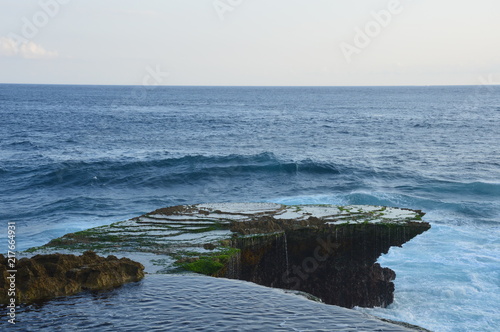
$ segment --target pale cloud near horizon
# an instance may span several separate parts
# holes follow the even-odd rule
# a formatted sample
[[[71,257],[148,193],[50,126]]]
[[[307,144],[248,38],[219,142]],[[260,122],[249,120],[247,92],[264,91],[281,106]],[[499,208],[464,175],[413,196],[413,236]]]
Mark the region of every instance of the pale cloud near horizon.
[[[30,41],[19,43],[13,39],[8,37],[0,37],[0,56],[13,57],[17,56],[26,59],[53,59],[58,57],[58,52],[54,51],[49,51],[45,49],[40,45],[34,42]]]
[[[478,84],[481,78],[500,75],[500,19],[500,0],[477,0],[472,6],[469,0],[359,0],[352,2],[337,0],[191,0],[104,0],[26,0],[19,2],[0,0],[0,36],[21,36],[14,41],[5,37],[0,42],[0,83],[117,84],[140,85],[148,74],[147,68],[159,68],[171,74],[162,84],[169,85],[447,85]],[[43,59],[51,61],[29,61],[32,59]]]

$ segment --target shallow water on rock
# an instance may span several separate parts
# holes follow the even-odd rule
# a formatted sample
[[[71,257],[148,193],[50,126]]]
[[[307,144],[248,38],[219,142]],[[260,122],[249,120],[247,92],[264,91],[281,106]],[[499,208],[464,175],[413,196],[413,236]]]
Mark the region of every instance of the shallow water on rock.
[[[15,331],[60,331],[83,330],[110,331],[243,331],[409,331],[403,327],[383,322],[368,315],[351,310],[312,301],[300,296],[242,281],[187,275],[162,275],[154,274],[148,276],[141,282],[130,284],[108,292],[98,293],[84,293],[74,296],[53,300],[41,305],[33,305],[17,309],[17,322],[15,326],[8,326]],[[10,324],[2,320],[0,330]]]

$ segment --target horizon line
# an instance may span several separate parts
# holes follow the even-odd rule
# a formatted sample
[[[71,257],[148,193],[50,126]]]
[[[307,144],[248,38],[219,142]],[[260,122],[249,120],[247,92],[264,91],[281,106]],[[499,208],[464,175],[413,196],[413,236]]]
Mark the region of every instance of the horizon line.
[[[305,88],[309,87],[312,88],[316,87],[318,88],[325,87],[323,88],[334,87],[464,87],[487,86],[500,86],[500,84],[423,84],[417,84],[413,85],[409,84],[405,85],[193,85],[189,84],[153,85],[129,84],[95,84],[73,83],[6,83],[0,82],[0,85],[39,85],[62,86],[79,86],[112,87],[142,87],[146,88],[169,87],[222,87],[227,88],[250,87],[273,88]]]

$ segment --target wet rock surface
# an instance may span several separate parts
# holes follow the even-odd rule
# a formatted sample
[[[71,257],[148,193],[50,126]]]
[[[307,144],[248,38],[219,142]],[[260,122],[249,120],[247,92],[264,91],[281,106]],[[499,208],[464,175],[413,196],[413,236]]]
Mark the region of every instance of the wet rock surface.
[[[119,259],[115,256],[101,257],[91,251],[86,251],[80,256],[65,254],[57,254],[37,255],[31,258],[22,258],[16,263],[15,284],[16,303],[31,303],[51,299],[56,297],[72,295],[85,290],[97,291],[106,290],[117,287],[129,282],[140,281],[144,276],[144,266],[127,258]],[[7,260],[4,256],[0,254],[0,275],[4,278],[0,278],[0,303],[5,304],[9,303],[11,297],[8,295],[12,280],[7,278],[11,275],[8,271]]]
[[[288,206],[271,203],[221,203],[178,206],[160,209],[133,219],[63,236],[34,251],[38,252],[59,250],[80,251],[92,249],[100,253],[124,253],[145,264],[147,272],[170,273],[190,271],[207,275],[251,281],[261,285],[307,292],[327,303],[346,307],[361,306],[368,307],[389,305],[393,300],[395,272],[376,263],[377,258],[392,246],[399,246],[429,229],[431,225],[421,220],[424,213],[420,211],[379,206],[354,205],[350,206],[320,205],[308,205]]]

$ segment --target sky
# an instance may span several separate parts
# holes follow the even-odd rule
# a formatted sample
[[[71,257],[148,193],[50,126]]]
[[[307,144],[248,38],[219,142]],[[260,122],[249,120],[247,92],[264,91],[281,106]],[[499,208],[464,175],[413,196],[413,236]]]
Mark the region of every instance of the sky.
[[[345,86],[394,85],[463,85],[500,84],[500,0],[490,0],[218,0],[0,0],[0,83],[138,85]]]

